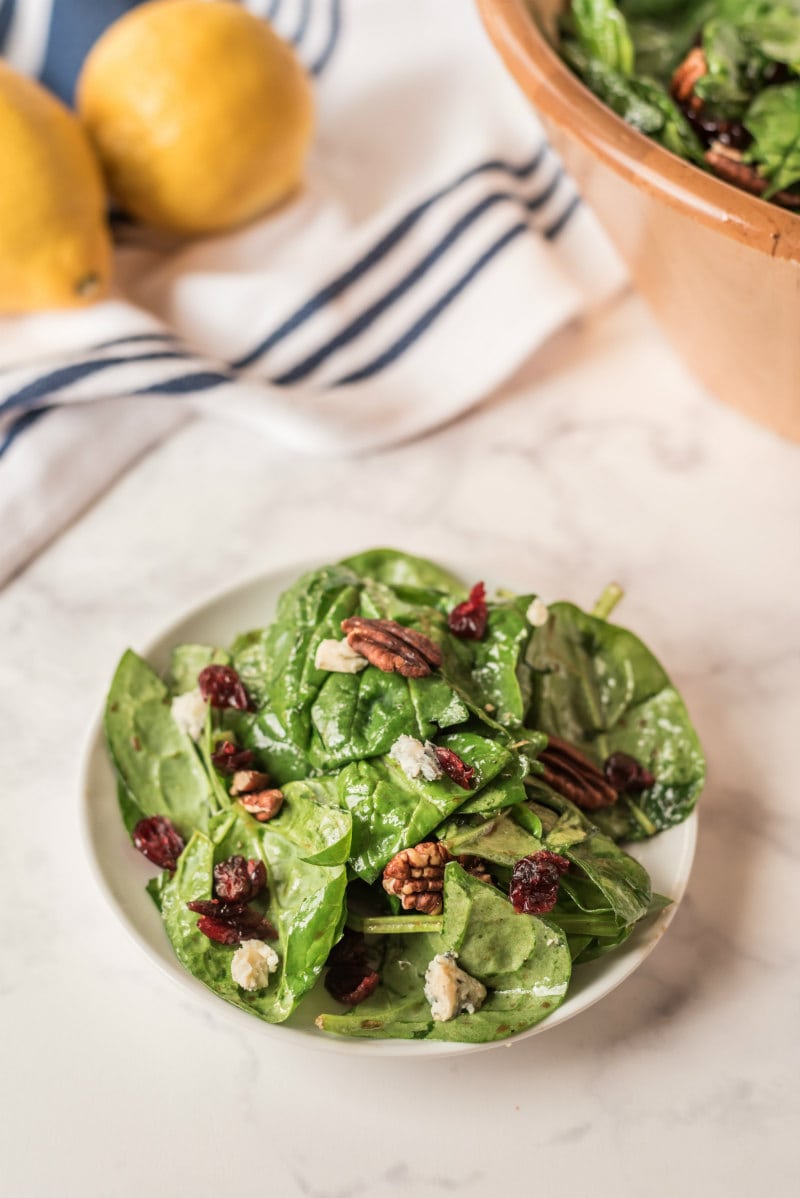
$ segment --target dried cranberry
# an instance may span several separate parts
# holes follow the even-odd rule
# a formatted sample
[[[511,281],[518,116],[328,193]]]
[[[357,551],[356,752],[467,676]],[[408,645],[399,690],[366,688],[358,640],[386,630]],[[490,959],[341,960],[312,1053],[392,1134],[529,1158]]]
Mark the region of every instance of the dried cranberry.
[[[607,781],[619,792],[639,793],[655,784],[655,777],[632,756],[620,751],[611,754],[604,763],[604,774]]]
[[[211,938],[223,943],[234,943],[247,939],[276,939],[278,934],[273,925],[257,911],[250,908],[244,904],[212,899],[210,900],[196,900],[186,903],[189,909],[203,917],[198,923],[198,928]],[[221,941],[218,935],[212,935],[207,926],[213,930],[223,926],[227,928],[227,939]],[[205,920],[211,920],[210,924],[206,925]]]
[[[236,671],[231,667],[213,663],[201,670],[198,676],[198,684],[202,695],[215,709],[230,708],[243,711],[252,710],[248,695]]]
[[[488,615],[488,610],[485,598],[485,588],[483,582],[478,582],[471,590],[467,600],[457,605],[449,614],[448,623],[450,630],[459,638],[479,640],[483,638],[485,632]]]
[[[443,747],[433,746],[440,765],[445,774],[458,785],[467,790],[471,789],[475,772],[475,768],[469,766],[453,751]]]
[[[198,929],[211,940],[220,944],[229,945],[240,943],[241,939],[240,933],[233,925],[226,923],[211,916],[203,916],[197,922]]]
[[[222,900],[235,903],[244,903],[256,897],[263,889],[266,883],[266,870],[262,861],[253,859],[247,860],[242,856],[234,855],[214,867],[214,887],[216,896]]]
[[[185,846],[183,839],[168,818],[157,815],[139,821],[134,828],[132,837],[134,845],[148,860],[163,869],[174,871],[179,857]]]
[[[255,755],[252,750],[241,749],[233,742],[226,739],[217,743],[215,750],[211,756],[211,760],[216,769],[225,774],[232,774],[239,770],[249,769],[255,764]]]
[[[543,914],[551,911],[556,904],[561,875],[569,869],[569,861],[559,855],[547,850],[542,850],[518,861],[513,868],[509,892],[509,897],[516,913]]]
[[[329,993],[339,1002],[352,1006],[359,1004],[370,996],[376,989],[380,981],[379,974],[364,964],[338,964],[328,970],[324,984]]]
[[[329,953],[326,964],[330,967],[339,966],[351,966],[355,964],[362,964],[368,959],[369,953],[363,934],[345,926],[342,938],[333,946]]]

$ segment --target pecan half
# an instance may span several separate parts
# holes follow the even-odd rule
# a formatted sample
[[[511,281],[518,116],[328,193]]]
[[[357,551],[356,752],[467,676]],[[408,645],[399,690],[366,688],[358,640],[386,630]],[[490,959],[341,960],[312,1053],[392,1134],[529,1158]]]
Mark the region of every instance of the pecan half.
[[[259,822],[267,822],[276,816],[280,811],[284,801],[284,794],[279,788],[258,791],[244,795],[239,800],[244,810]]]
[[[713,142],[705,156],[705,161],[714,173],[723,179],[756,196],[761,196],[767,191],[769,184],[753,165],[744,161],[740,151],[718,140]],[[800,195],[787,191],[778,191],[770,198],[789,208],[800,208]]]
[[[548,746],[537,759],[544,767],[543,780],[554,790],[583,810],[591,811],[610,806],[618,800],[618,792],[606,779],[601,771],[575,747],[549,734]]]
[[[441,665],[443,660],[441,650],[428,638],[415,630],[407,628],[392,620],[384,619],[370,619],[354,615],[342,621],[341,628],[347,635],[347,641],[351,648],[360,653],[372,664],[384,672],[396,672],[405,677],[423,677],[431,674],[432,670]]]
[[[681,106],[696,114],[703,108],[703,100],[695,94],[695,84],[707,74],[708,68],[706,57],[702,48],[696,45],[689,52],[684,60],[679,64],[672,77],[670,90],[673,97]]]
[[[440,914],[443,908],[442,894],[445,866],[452,858],[445,845],[438,842],[423,842],[416,846],[399,851],[387,864],[383,872],[382,884],[385,891],[400,898],[403,910],[414,910],[426,914]]]
[[[257,770],[248,768],[235,771],[230,785],[229,792],[232,796],[236,797],[262,790],[269,786],[270,779],[267,774]]]

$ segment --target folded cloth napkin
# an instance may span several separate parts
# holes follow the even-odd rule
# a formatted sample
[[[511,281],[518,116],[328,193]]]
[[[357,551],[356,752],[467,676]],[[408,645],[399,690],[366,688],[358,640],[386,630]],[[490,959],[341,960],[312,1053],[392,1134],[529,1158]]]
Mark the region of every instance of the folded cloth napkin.
[[[253,0],[247,5],[293,43],[316,81],[318,125],[303,192],[244,230],[181,243],[122,221],[117,227],[117,280],[115,297],[90,309],[0,319],[0,582],[7,578],[106,487],[128,463],[196,413],[247,422],[293,450],[327,454],[362,453],[413,437],[467,409],[491,391],[560,326],[619,287],[624,277],[618,260],[546,143],[535,117],[498,60],[468,0]],[[103,26],[133,4],[128,0],[0,0],[0,44],[12,64],[41,78],[69,102],[82,57]]]

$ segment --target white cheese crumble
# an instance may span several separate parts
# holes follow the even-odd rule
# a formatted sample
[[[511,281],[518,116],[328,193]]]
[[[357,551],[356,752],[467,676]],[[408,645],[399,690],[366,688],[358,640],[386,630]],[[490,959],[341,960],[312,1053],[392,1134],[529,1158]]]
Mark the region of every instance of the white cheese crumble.
[[[402,735],[393,743],[388,755],[395,760],[409,779],[415,779],[421,774],[426,781],[433,781],[441,777],[443,772],[433,745],[429,741],[424,743],[409,735]]]
[[[451,1020],[463,1012],[473,1014],[482,1006],[487,994],[486,987],[476,979],[459,968],[456,963],[457,953],[447,952],[435,956],[426,969],[424,991],[426,1001],[430,1004],[433,1020],[439,1022]]]
[[[171,704],[171,714],[178,726],[196,742],[199,738],[205,725],[207,710],[207,703],[198,687],[191,691],[174,697]]]
[[[315,659],[315,667],[325,671],[341,673],[357,673],[368,665],[367,659],[351,647],[346,638],[341,640],[325,639],[318,644]]]
[[[549,618],[549,609],[542,599],[536,597],[531,602],[526,612],[526,617],[529,623],[534,627],[541,627],[545,625]]]
[[[231,975],[235,983],[247,991],[254,991],[265,988],[269,985],[270,977],[278,968],[279,958],[274,949],[260,939],[244,940],[231,959]]]

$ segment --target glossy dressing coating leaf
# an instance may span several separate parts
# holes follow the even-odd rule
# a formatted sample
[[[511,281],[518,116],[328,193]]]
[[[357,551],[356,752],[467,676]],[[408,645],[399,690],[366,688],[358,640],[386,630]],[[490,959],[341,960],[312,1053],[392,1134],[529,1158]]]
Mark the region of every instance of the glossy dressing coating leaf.
[[[388,937],[382,983],[371,997],[347,1014],[320,1016],[322,1030],[355,1037],[421,1039],[478,1043],[500,1039],[535,1025],[557,1008],[564,999],[571,972],[571,958],[564,934],[548,921],[534,916],[517,915],[499,891],[470,877],[455,862],[446,866],[444,889],[445,915],[443,933]],[[483,1006],[473,1014],[464,1013],[447,1022],[434,1022],[424,994],[424,974],[433,956],[444,951],[458,952],[458,965],[490,989]]]
[[[573,744],[600,766],[615,749],[632,755],[656,776],[656,784],[634,799],[623,796],[612,808],[592,813],[597,825],[617,838],[641,839],[684,820],[694,807],[705,779],[705,764],[700,745],[683,702],[655,657],[630,631],[590,616],[570,603],[558,603],[550,606],[551,618],[533,640],[528,658],[535,675],[533,699],[527,721]]]
[[[351,814],[353,825],[351,867],[355,874],[369,882],[374,881],[390,858],[401,849],[422,842],[435,827],[460,807],[470,793],[446,776],[434,781],[427,781],[421,777],[409,779],[395,760],[386,756],[350,764],[339,775],[340,804]],[[465,731],[440,737],[438,743],[450,749],[475,769],[476,789],[491,781],[510,760],[511,755],[505,746]]]
[[[209,782],[193,742],[179,727],[171,715],[167,688],[145,661],[129,649],[119,663],[107,699],[104,722],[105,735],[114,766],[129,795],[144,815],[162,814],[169,817],[185,837],[195,828],[205,829],[213,803]]]
[[[225,1000],[274,1024],[285,1020],[315,982],[343,924],[346,872],[342,864],[326,866],[307,861],[309,846],[323,850],[312,799],[304,793],[289,794],[281,815],[267,825],[260,825],[238,809],[219,814],[212,822],[209,837],[196,832],[181,856],[173,878],[163,875],[155,895],[168,935],[178,958],[193,975]],[[267,988],[250,993],[237,985],[230,974],[234,946],[217,945],[197,929],[197,916],[185,906],[188,901],[212,896],[214,864],[236,854],[263,860],[267,869],[269,899],[265,913],[279,932],[279,941],[271,942],[279,956],[279,969]]]

